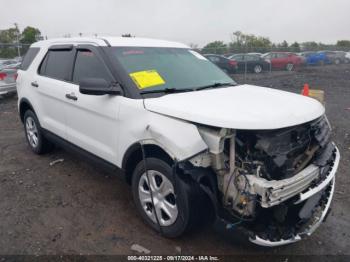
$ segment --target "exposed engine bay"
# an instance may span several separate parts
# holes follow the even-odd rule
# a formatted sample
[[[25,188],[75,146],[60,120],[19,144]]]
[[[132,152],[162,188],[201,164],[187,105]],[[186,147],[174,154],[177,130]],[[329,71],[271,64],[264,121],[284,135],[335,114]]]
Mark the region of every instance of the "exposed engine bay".
[[[330,139],[331,130],[327,118],[324,116],[311,122],[296,126],[275,130],[234,130],[201,126],[197,128],[210,151],[199,155],[190,160],[193,166],[211,168],[217,176],[218,201],[231,216],[233,221],[237,222],[249,232],[250,241],[260,245],[271,246],[283,245],[300,240],[303,236],[311,234],[324,219],[328,211],[334,190],[334,177],[340,158],[338,150]]]

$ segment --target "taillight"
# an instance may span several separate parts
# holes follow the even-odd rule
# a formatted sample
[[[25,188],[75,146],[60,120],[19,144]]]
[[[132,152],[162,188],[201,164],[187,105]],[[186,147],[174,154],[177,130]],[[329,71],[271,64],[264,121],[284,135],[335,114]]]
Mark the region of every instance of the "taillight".
[[[4,80],[7,75],[6,73],[2,72],[0,72],[0,80]]]
[[[229,64],[233,66],[236,66],[237,64],[238,63],[234,60],[229,60]]]

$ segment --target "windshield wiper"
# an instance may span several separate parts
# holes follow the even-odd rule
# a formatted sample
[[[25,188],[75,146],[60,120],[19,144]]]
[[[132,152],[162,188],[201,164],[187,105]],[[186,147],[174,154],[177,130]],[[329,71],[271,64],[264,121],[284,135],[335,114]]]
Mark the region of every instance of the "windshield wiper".
[[[198,90],[202,90],[212,88],[221,87],[228,86],[232,86],[237,85],[233,82],[226,82],[224,83],[219,82],[215,83],[208,85],[196,88],[195,90],[197,91]]]
[[[147,91],[141,91],[140,94],[144,94],[159,93],[175,93],[186,92],[195,91],[196,89],[185,88],[185,89],[168,88],[164,88],[166,89],[151,90]]]

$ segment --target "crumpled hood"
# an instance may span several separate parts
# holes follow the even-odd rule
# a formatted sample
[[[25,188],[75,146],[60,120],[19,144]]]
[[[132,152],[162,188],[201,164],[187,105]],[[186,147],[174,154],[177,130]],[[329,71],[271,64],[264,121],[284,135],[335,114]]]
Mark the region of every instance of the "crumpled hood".
[[[150,111],[189,121],[212,126],[236,129],[248,129],[252,130],[263,129],[274,129],[292,126],[314,120],[324,114],[324,107],[315,99],[292,93],[269,88],[250,85],[242,85],[224,88],[220,88],[198,91],[166,95],[156,98],[149,98],[144,100],[145,108]]]

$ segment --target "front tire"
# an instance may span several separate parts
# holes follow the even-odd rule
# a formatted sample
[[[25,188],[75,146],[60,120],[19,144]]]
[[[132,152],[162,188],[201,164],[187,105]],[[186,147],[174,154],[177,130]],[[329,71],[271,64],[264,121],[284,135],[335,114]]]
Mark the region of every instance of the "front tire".
[[[166,237],[172,238],[180,236],[189,229],[194,223],[196,216],[194,210],[198,211],[198,207],[194,206],[193,197],[194,190],[189,184],[184,182],[180,179],[176,179],[176,187],[175,184],[172,167],[164,161],[156,158],[147,158],[146,161],[149,181],[148,182],[144,161],[141,161],[136,167],[133,173],[132,180],[132,189],[134,201],[138,210],[145,222],[158,232],[162,233]],[[151,189],[152,190],[153,202],[151,198]]]
[[[45,138],[42,131],[38,120],[34,112],[30,110],[27,110],[24,115],[24,126],[26,138],[27,141],[29,146],[34,153],[39,154],[43,154],[48,152],[53,149],[53,144]]]
[[[294,69],[294,64],[292,63],[288,63],[286,66],[286,70],[289,71],[293,71]]]

